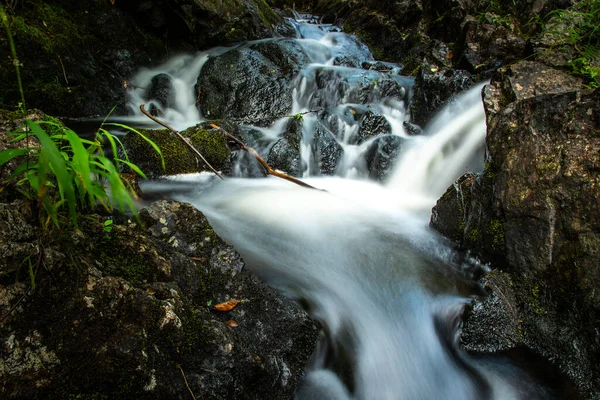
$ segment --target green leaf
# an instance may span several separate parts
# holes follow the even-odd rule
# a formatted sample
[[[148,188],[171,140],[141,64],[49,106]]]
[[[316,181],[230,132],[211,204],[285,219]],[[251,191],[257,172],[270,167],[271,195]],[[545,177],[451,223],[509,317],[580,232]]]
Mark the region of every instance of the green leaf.
[[[115,123],[108,123],[110,124],[105,124],[108,125],[115,126],[123,128],[137,134],[144,140],[151,145],[152,148],[160,155],[162,167],[164,171],[166,169],[164,159],[162,153],[160,149],[153,141],[148,138],[143,134],[137,130],[133,128],[123,124]]]
[[[77,171],[77,176],[81,181],[82,185],[80,195],[83,197],[87,192],[88,196],[89,205],[94,205],[94,197],[91,191],[93,185],[91,175],[89,159],[89,154],[87,150],[83,145],[78,135],[74,132],[70,130],[65,130],[65,135],[71,146],[73,153],[73,163],[75,171]]]
[[[1,151],[0,152],[0,166],[10,161],[15,158],[26,154],[28,150],[27,148],[17,148],[13,149],[8,149]]]
[[[133,171],[141,177],[145,179],[147,178],[146,176],[141,170],[138,166],[128,161],[124,160],[118,160],[129,167]]]
[[[53,172],[56,177],[61,198],[66,200],[73,223],[77,226],[76,209],[77,202],[73,182],[72,176],[57,146],[44,130],[37,124],[28,120],[27,123],[33,134],[37,137],[41,144],[38,175],[41,183],[37,196],[45,197],[44,183],[49,169]],[[57,219],[53,217],[53,214],[49,214],[55,223],[57,223]]]
[[[130,193],[125,186],[113,164],[108,158],[99,156],[98,159],[103,165],[106,172],[106,176],[110,184],[111,196],[113,201],[120,209],[124,211],[127,209],[137,216],[137,208],[136,208]]]

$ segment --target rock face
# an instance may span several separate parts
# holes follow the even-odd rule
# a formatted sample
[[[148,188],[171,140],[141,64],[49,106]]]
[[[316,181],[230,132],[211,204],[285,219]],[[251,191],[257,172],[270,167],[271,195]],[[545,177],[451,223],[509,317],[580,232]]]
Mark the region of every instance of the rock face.
[[[42,248],[29,241],[39,233],[27,220],[28,212],[24,202],[0,205],[1,239],[9,246],[0,248],[0,315],[6,318],[0,328],[0,395],[4,398],[24,399],[35,398],[188,399],[191,391],[196,398],[226,399],[242,397],[252,399],[290,399],[294,394],[297,381],[312,351],[319,332],[311,319],[292,302],[270,289],[245,269],[239,255],[216,236],[203,215],[188,204],[158,200],[140,213],[141,223],[116,219],[111,232],[106,231],[101,217],[82,220],[81,231],[67,232]],[[30,283],[28,268],[17,270],[24,252],[31,256],[36,277],[35,291]],[[230,311],[217,311],[211,306],[233,299],[241,301]],[[7,253],[6,247],[23,251]]]
[[[52,115],[74,117],[105,117],[116,104],[116,114],[127,114],[124,94],[130,78],[140,67],[146,67],[163,61],[170,54],[183,51],[191,52],[218,45],[273,36],[274,31],[286,33],[277,27],[284,21],[262,0],[230,0],[217,2],[210,0],[179,0],[172,2],[161,0],[139,0],[111,2],[90,0],[71,1],[38,1],[7,8],[9,25],[15,40],[27,105],[39,108]],[[9,109],[21,102],[14,66],[5,62],[0,68],[0,107]],[[0,38],[0,55],[3,60],[11,59],[7,36],[2,34]]]
[[[166,53],[163,43],[155,36],[140,31],[128,15],[108,2],[83,0],[59,2],[38,1],[17,6],[8,10],[10,28],[14,38],[21,71],[25,97],[29,107],[37,107],[52,115],[77,117],[106,116],[116,104],[117,112],[125,113],[124,98],[126,80],[141,66],[159,61]],[[4,63],[0,69],[0,102],[12,109],[21,100],[13,63]],[[9,48],[5,33],[1,37],[0,55],[4,61],[9,58]]]
[[[481,324],[490,313],[502,313],[502,326],[509,320],[513,329],[504,337],[511,345],[524,344],[555,361],[592,399],[600,395],[600,369],[596,360],[600,359],[600,346],[597,333],[600,328],[600,300],[597,289],[600,285],[600,164],[600,91],[581,90],[578,79],[540,63],[521,62],[498,72],[483,93],[488,126],[486,171],[480,175],[463,177],[439,200],[432,217],[431,225],[467,248],[478,249],[480,255],[505,271],[498,284],[487,284],[489,289],[509,314],[489,301],[470,317],[473,325]],[[509,288],[514,295],[504,296]],[[491,337],[489,343],[499,343]]]
[[[139,25],[172,43],[183,42],[189,43],[196,48],[206,48],[227,43],[258,39],[272,36],[277,26],[283,20],[270,7],[264,0],[228,0],[224,1],[202,0],[178,0],[174,1],[156,0],[133,0],[117,4],[133,16]]]

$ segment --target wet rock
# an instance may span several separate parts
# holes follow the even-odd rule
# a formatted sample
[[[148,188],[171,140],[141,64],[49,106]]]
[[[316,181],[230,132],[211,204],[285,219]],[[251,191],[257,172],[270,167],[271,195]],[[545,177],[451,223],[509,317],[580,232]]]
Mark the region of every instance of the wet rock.
[[[358,142],[359,144],[368,138],[382,135],[391,133],[391,127],[389,123],[386,118],[378,113],[371,111],[366,112],[360,120],[359,124],[358,135]]]
[[[403,122],[403,127],[405,131],[408,135],[414,136],[423,134],[423,131],[421,127],[415,124],[405,121]]]
[[[388,176],[393,172],[393,168],[400,153],[402,144],[404,140],[398,136],[392,135],[386,135],[375,139],[366,151],[365,156],[370,177],[379,181],[385,181]]]
[[[313,93],[309,105],[312,109],[327,109],[342,103],[352,103],[364,105],[381,101],[385,99],[391,99],[399,101],[403,101],[407,104],[412,93],[413,79],[401,76],[357,69],[338,69],[326,67],[318,67],[313,72],[313,79],[309,82],[314,86],[306,88],[308,93]]]
[[[287,139],[283,138],[277,141],[272,147],[269,153],[268,159],[268,163],[272,168],[283,171],[289,175],[298,177],[302,175],[301,166],[301,159],[299,151],[289,143]]]
[[[425,62],[421,67],[419,72],[415,80],[414,95],[410,105],[411,121],[418,125],[424,126],[428,122],[435,112],[450,101],[453,96],[468,89],[475,83],[475,79],[473,75],[467,71],[463,70],[447,69],[440,67],[436,64]]]
[[[594,398],[599,395],[600,369],[588,360],[600,358],[600,348],[597,337],[600,303],[596,288],[600,285],[599,235],[600,173],[600,148],[599,91],[581,90],[581,80],[537,62],[522,62],[500,70],[484,90],[484,103],[488,126],[486,171],[480,175],[464,177],[440,199],[432,221],[433,226],[447,233],[467,248],[489,254],[500,254],[501,258],[489,257],[495,267],[502,268],[514,288],[514,302],[509,300],[510,307],[491,301],[482,303],[486,311],[509,318],[505,311],[512,308],[519,316],[519,335],[512,335],[511,342],[528,346],[536,352],[553,360],[562,371],[568,374],[587,397]],[[495,297],[502,300],[506,290],[492,285],[490,289]],[[478,343],[486,342],[487,337],[478,337]],[[506,327],[493,326],[501,331]]]
[[[157,102],[163,110],[169,108],[174,104],[175,100],[174,96],[175,96],[173,84],[171,79],[169,75],[163,73],[155,76],[151,79],[150,86],[147,93],[146,97]]]
[[[235,48],[208,60],[200,74],[196,88],[198,92],[199,106],[204,116],[211,119],[231,118],[262,125],[267,124],[291,111],[292,103],[290,85],[300,67],[311,61],[297,42],[287,39],[279,39]]]
[[[338,46],[338,53],[333,61],[334,65],[355,68],[360,68],[363,63],[369,61],[374,61],[373,56],[367,46],[358,40],[360,39],[353,35],[345,35],[343,36],[334,36],[331,38],[334,43],[333,44]],[[335,43],[342,38],[346,40],[342,43]]]
[[[123,139],[130,161],[137,165],[150,179],[162,176],[207,171],[212,171],[181,139],[165,129],[161,130],[150,130],[140,129],[139,131],[148,139],[154,142],[161,150],[162,158],[146,140],[134,132],[129,132]],[[225,138],[220,131],[212,128],[205,129],[201,124],[181,132],[189,141],[217,171],[228,172],[230,167],[230,151]],[[162,164],[164,158],[164,169]]]
[[[513,348],[523,342],[523,334],[517,298],[511,276],[495,269],[482,279],[482,287],[490,293],[482,299],[476,299],[467,309],[460,339],[463,346],[468,350],[480,353],[494,353]]]
[[[142,226],[134,221],[115,222],[112,232],[104,232],[102,220],[93,217],[83,220],[78,236],[67,233],[55,242],[53,257],[45,257],[46,269],[40,270],[36,278],[36,296],[22,297],[26,289],[22,283],[15,284],[14,272],[0,275],[0,315],[8,317],[0,328],[0,395],[12,398],[62,398],[66,396],[156,399],[189,399],[189,389],[198,397],[228,399],[235,393],[246,393],[248,398],[286,399],[293,396],[297,380],[312,352],[318,331],[311,319],[292,302],[271,289],[246,270],[239,255],[214,234],[203,215],[188,204],[160,201],[141,212]],[[210,306],[230,299],[241,300],[236,308],[228,312],[216,312]],[[11,314],[6,313],[20,301]],[[0,224],[6,216],[0,214]],[[226,324],[233,319],[237,324]]]
[[[328,175],[334,175],[338,163],[342,155],[343,151],[342,147],[337,141],[332,133],[327,128],[320,124],[316,127],[316,130],[311,147],[317,171],[321,174]]]

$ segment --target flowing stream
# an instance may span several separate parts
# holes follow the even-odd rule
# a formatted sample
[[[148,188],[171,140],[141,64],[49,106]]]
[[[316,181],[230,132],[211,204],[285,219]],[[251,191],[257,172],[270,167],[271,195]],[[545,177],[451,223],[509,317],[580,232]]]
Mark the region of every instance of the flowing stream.
[[[380,79],[381,72],[336,64],[340,57],[358,58],[366,65],[375,65],[371,52],[353,37],[340,32],[334,26],[309,23],[307,15],[295,20],[300,45],[311,58],[290,87],[293,99],[292,114],[301,114],[303,119],[299,169],[304,181],[322,190],[309,190],[277,178],[247,179],[241,176],[221,181],[206,172],[143,184],[144,192],[167,192],[171,198],[192,203],[207,216],[215,230],[242,255],[247,267],[271,285],[297,301],[323,326],[323,335],[297,393],[297,399],[497,399],[552,398],[550,393],[502,357],[481,358],[470,355],[459,346],[460,322],[463,308],[479,290],[467,273],[481,266],[461,261],[444,240],[427,226],[434,201],[467,169],[481,170],[486,126],[479,84],[460,96],[437,115],[419,136],[407,132],[408,106],[412,93],[412,79],[398,75],[399,66],[382,63],[387,77],[397,83],[393,97],[373,83],[366,97],[357,88],[366,80]],[[171,76],[178,97],[163,112],[163,118],[177,127],[190,126],[204,119],[195,104],[194,87],[198,75],[208,57],[229,51],[224,47],[192,56],[180,56],[155,69],[141,71],[133,80],[141,87],[147,87],[152,78],[161,73]],[[384,137],[401,145],[384,180],[372,180],[366,158],[375,141]],[[315,149],[315,128],[323,124],[342,150],[329,176],[321,171],[323,160]],[[359,138],[360,125],[348,115],[348,110],[373,109],[390,124],[384,136]],[[261,134],[259,152],[264,155],[283,136],[289,116],[264,127],[252,127]],[[141,102],[160,106],[141,89],[133,88],[129,97],[134,111]],[[235,172],[242,176],[247,158],[241,157]],[[322,77],[325,70],[328,74],[327,84],[318,85],[317,72]],[[317,107],[328,114],[310,112]]]

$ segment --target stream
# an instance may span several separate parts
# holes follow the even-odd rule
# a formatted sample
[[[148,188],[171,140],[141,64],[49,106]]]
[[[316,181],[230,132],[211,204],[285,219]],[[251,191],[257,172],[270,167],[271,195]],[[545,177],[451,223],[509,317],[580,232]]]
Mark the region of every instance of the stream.
[[[290,169],[310,185],[323,190],[310,190],[276,178],[247,178],[261,170],[253,159],[239,152],[230,177],[223,182],[207,172],[142,183],[144,192],[191,203],[206,215],[216,232],[241,254],[247,266],[271,286],[297,301],[323,328],[322,337],[296,395],[298,399],[554,399],[553,392],[503,356],[474,356],[463,350],[459,344],[461,319],[464,308],[480,291],[472,276],[486,269],[475,261],[456,254],[446,241],[428,227],[431,207],[464,170],[482,171],[486,129],[480,84],[457,97],[420,132],[409,123],[408,106],[412,96],[413,79],[399,75],[400,66],[375,61],[370,51],[353,36],[347,35],[334,26],[318,23],[312,16],[300,15],[292,22],[298,35],[295,41],[309,61],[304,63],[286,88],[292,107],[284,115],[261,124],[241,123],[242,134],[266,160],[285,155]],[[211,58],[234,51],[235,47],[215,49],[193,55],[181,55],[156,68],[142,70],[132,79],[136,84],[129,93],[133,121],[140,120],[139,103],[162,111],[162,119],[180,129],[211,118],[196,106],[196,81]],[[175,94],[167,103],[147,95],[154,76],[168,76]],[[299,121],[298,147],[292,146],[288,133],[291,119]],[[376,134],[365,127],[369,118],[380,127]],[[239,46],[261,46],[269,40]],[[285,151],[274,154],[282,145]]]

